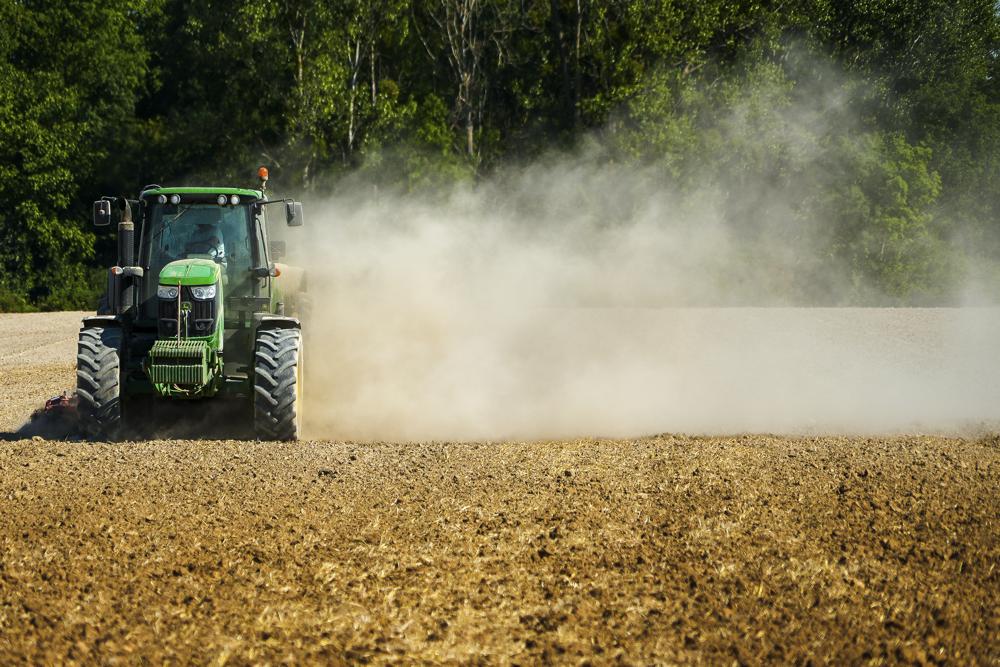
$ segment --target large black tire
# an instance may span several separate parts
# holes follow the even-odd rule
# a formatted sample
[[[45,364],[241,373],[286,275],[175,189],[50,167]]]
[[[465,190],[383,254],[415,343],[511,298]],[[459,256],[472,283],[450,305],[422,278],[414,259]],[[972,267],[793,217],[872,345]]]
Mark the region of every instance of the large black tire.
[[[258,331],[255,346],[254,377],[254,427],[257,438],[263,440],[296,440],[301,434],[302,399],[301,331],[295,329],[268,329]]]
[[[116,327],[94,327],[81,330],[78,341],[77,370],[77,407],[84,432],[90,437],[114,440],[120,436],[122,425],[122,409],[120,393],[122,342],[122,330]]]

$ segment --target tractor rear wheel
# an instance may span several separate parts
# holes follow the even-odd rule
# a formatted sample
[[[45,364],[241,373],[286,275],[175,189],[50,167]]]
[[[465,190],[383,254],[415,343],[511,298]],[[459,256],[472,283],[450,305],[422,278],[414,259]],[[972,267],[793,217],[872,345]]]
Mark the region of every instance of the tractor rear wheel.
[[[295,440],[301,435],[302,407],[301,403],[302,385],[302,375],[301,332],[296,329],[270,329],[258,331],[255,346],[254,375],[254,426],[257,437],[263,440]]]
[[[94,327],[81,330],[78,341],[77,370],[77,386],[78,410],[84,432],[91,437],[115,439],[121,434],[122,412],[120,389],[122,345],[122,330],[116,327]]]

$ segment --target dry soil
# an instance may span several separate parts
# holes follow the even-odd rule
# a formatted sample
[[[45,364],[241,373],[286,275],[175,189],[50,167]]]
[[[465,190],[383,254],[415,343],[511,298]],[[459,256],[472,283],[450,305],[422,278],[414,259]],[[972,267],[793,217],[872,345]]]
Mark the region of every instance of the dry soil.
[[[704,438],[666,435],[638,439],[535,442],[417,443],[310,441],[295,444],[224,440],[169,440],[114,443],[23,439],[16,429],[44,399],[71,385],[77,314],[0,316],[0,566],[0,663],[126,662],[273,663],[319,659],[330,662],[619,663],[705,662],[964,663],[997,664],[1000,659],[1000,440],[992,436],[961,439],[923,436],[881,438],[740,436]]]

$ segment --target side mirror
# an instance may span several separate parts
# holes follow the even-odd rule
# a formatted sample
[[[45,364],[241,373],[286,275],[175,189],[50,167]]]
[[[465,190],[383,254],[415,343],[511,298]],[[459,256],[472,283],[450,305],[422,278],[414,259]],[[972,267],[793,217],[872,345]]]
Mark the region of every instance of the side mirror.
[[[286,253],[286,241],[275,240],[270,242],[269,254],[271,259],[276,261],[282,258]]]
[[[301,202],[294,201],[286,203],[286,221],[288,226],[302,226],[304,221],[303,212],[303,207]]]
[[[280,274],[272,262],[269,266],[255,267],[251,269],[252,274],[257,278],[276,277]]]
[[[111,220],[111,202],[103,199],[94,202],[93,207],[93,224],[96,226],[106,226],[110,224]]]

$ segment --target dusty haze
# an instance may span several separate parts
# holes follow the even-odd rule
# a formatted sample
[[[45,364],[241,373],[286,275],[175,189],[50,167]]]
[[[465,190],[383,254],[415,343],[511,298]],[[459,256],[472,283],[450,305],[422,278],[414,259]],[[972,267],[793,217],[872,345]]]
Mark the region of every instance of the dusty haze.
[[[287,231],[292,256],[308,268],[312,309],[307,321],[307,435],[314,437],[421,440],[630,436],[661,432],[945,432],[990,427],[1000,415],[1000,309],[774,308],[796,300],[796,268],[805,261],[815,239],[788,220],[775,219],[767,239],[745,240],[713,210],[711,191],[680,201],[656,173],[582,158],[546,161],[498,176],[491,182],[428,197],[376,194],[364,187],[358,194],[308,202],[306,227]],[[832,285],[843,278],[834,265],[823,279]]]

